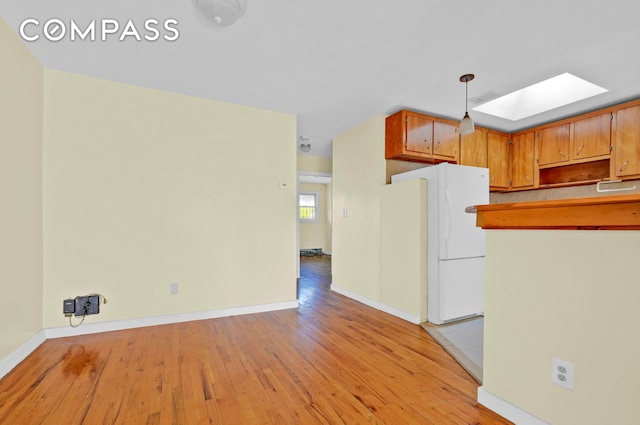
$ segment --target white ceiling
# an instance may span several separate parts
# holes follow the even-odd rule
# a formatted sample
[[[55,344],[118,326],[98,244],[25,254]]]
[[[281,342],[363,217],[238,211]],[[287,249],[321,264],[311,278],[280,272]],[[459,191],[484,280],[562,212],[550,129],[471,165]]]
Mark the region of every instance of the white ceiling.
[[[465,90],[458,77],[469,72],[477,76],[469,85],[470,113],[476,124],[510,132],[640,96],[639,0],[543,0],[526,2],[507,0],[322,0],[248,0],[245,16],[228,28],[211,28],[198,20],[191,0],[3,0],[0,13],[15,31],[27,17],[45,21],[54,18],[86,25],[89,21],[113,18],[124,24],[131,18],[140,28],[147,18],[177,19],[180,35],[178,41],[118,41],[116,36],[107,41],[62,41],[54,43],[43,38],[27,44],[46,67],[100,78],[294,114],[298,116],[298,136],[310,137],[311,155],[331,156],[331,139],[377,114],[387,114],[406,108],[458,120],[464,113]],[[606,94],[514,123],[470,110],[480,99],[489,100],[566,71],[611,90]]]

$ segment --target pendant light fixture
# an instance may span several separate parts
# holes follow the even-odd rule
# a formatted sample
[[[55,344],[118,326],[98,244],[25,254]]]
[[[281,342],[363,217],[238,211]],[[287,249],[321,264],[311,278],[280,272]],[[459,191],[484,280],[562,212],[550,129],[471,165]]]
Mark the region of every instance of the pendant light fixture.
[[[468,82],[474,79],[474,74],[465,74],[460,77],[460,82],[465,82],[465,114],[459,125],[459,130],[460,134],[472,134],[475,130],[474,124],[468,113]]]

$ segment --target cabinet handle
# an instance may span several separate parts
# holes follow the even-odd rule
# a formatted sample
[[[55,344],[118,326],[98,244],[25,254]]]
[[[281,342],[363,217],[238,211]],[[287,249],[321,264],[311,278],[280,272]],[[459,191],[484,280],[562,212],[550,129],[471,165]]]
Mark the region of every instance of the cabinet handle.
[[[625,169],[629,162],[629,160],[625,160],[623,164],[619,170],[619,172],[621,172]]]
[[[440,142],[437,142],[435,146],[434,150],[438,150],[440,145]]]
[[[532,181],[528,176],[528,175],[523,176],[525,177],[525,178],[528,182],[532,182]]]
[[[561,150],[558,150],[559,154],[564,158],[568,158],[567,157]]]
[[[584,146],[584,144],[580,146],[576,154],[576,155],[580,155],[582,150],[583,150]]]
[[[491,182],[494,180],[495,176],[496,175],[491,175],[490,178],[489,182],[490,181]]]
[[[601,188],[601,186],[606,185],[620,183],[623,181],[621,180],[612,180],[610,181],[601,181],[597,183],[597,192],[605,192],[624,191],[635,190],[636,186],[620,188],[612,189],[605,189]]]

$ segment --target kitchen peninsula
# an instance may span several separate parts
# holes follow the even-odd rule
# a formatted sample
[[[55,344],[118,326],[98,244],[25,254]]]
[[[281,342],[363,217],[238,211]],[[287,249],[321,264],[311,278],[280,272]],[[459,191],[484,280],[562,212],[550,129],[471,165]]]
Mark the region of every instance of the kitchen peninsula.
[[[640,423],[640,409],[637,403],[640,393],[637,384],[640,379],[640,338],[637,313],[640,309],[640,231],[640,194],[592,198],[485,205],[477,207],[477,224],[487,230],[483,385],[478,392],[478,401],[518,424],[588,425]],[[552,383],[552,358],[560,359],[574,366],[574,389],[570,390]]]

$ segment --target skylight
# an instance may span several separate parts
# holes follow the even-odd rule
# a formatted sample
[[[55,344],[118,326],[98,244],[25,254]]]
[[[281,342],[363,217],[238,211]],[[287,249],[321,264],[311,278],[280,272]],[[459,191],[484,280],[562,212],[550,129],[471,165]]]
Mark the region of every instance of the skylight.
[[[608,91],[608,90],[567,73],[565,73],[532,85],[475,107],[472,110],[515,121],[579,101]]]

